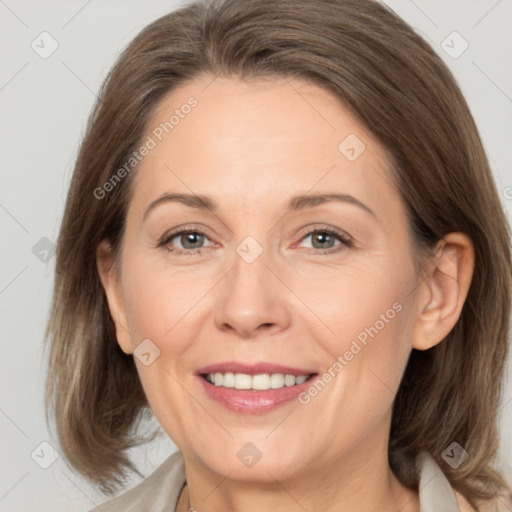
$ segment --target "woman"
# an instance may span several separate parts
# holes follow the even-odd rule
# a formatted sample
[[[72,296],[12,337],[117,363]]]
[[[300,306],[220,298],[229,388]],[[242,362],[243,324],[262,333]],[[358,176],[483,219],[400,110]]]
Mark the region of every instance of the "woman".
[[[54,412],[62,452],[76,469],[110,495],[122,484],[128,468],[136,471],[125,452],[140,441],[134,430],[145,413],[152,413],[179,449],[139,486],[100,506],[102,510],[294,510],[397,511],[508,510],[510,490],[493,465],[497,447],[496,419],[507,349],[511,283],[510,234],[474,120],[450,72],[431,48],[388,8],[374,1],[223,0],[190,4],[148,25],[123,52],[105,82],[84,137],[72,179],[58,243],[54,300],[47,333],[51,340],[46,400],[48,409]]]

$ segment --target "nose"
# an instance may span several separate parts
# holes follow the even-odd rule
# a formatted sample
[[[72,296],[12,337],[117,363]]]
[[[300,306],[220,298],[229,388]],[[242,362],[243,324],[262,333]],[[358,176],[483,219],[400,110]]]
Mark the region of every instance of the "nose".
[[[252,338],[262,334],[274,334],[286,329],[290,324],[290,297],[291,293],[277,276],[278,272],[273,268],[271,270],[265,251],[254,261],[249,263],[235,253],[232,269],[219,284],[218,296],[214,316],[216,327],[225,332],[230,331],[243,338]]]

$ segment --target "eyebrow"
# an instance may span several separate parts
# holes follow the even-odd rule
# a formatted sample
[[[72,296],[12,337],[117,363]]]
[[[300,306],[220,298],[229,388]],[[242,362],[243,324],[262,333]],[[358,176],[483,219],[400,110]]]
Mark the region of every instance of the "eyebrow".
[[[325,193],[321,194],[308,194],[295,196],[291,198],[287,205],[286,212],[296,211],[320,205],[331,202],[339,202],[352,204],[357,206],[373,216],[378,221],[376,214],[366,205],[351,195],[335,193]],[[150,212],[160,205],[165,203],[174,202],[180,203],[193,208],[205,211],[209,210],[214,213],[218,210],[218,204],[208,196],[195,194],[166,193],[161,196],[149,204],[143,215],[143,222]]]

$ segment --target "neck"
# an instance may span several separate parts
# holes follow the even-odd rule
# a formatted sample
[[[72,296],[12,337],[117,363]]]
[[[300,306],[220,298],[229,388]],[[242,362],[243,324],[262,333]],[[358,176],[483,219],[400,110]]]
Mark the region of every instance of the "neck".
[[[297,474],[285,480],[278,481],[269,477],[269,481],[263,482],[240,481],[223,477],[198,464],[198,459],[185,461],[187,485],[182,491],[176,512],[186,512],[190,509],[202,512],[219,512],[227,510],[235,512],[254,512],[265,510],[284,512],[321,509],[325,512],[332,512],[342,510],[346,512],[386,511],[419,512],[419,501],[417,492],[408,489],[401,485],[389,468],[387,452],[383,450],[361,459],[362,454],[354,452],[346,456],[341,460],[332,460],[326,465],[324,460],[318,467],[308,469],[307,473]]]

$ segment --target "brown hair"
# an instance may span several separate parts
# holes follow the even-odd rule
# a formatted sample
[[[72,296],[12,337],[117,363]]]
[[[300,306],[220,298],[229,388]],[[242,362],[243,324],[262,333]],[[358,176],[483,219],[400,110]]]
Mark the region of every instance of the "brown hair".
[[[507,485],[493,467],[498,443],[497,418],[506,356],[511,297],[510,233],[475,123],[452,74],[428,44],[387,7],[373,0],[216,0],[210,3],[198,1],[164,16],[147,26],[123,51],[104,82],[81,145],[70,186],[57,245],[55,283],[52,307],[45,338],[51,338],[45,401],[47,414],[53,412],[62,453],[74,468],[110,495],[125,481],[127,468],[137,471],[127,455],[128,448],[145,440],[135,436],[137,425],[149,408],[132,358],[120,350],[96,267],[96,246],[108,238],[117,252],[122,239],[133,171],[101,200],[93,192],[127,161],[140,142],[152,112],[167,93],[202,73],[243,78],[292,76],[308,80],[334,94],[362,122],[390,154],[395,183],[407,209],[414,246],[420,259],[447,233],[458,231],[468,234],[474,244],[476,260],[472,282],[460,318],[444,341],[427,351],[413,350],[394,404],[389,453],[391,467],[403,484],[415,488],[419,482],[413,460],[424,449],[441,465],[453,487],[474,504],[494,496]],[[455,470],[440,458],[444,449],[455,440],[469,453],[469,459]]]

